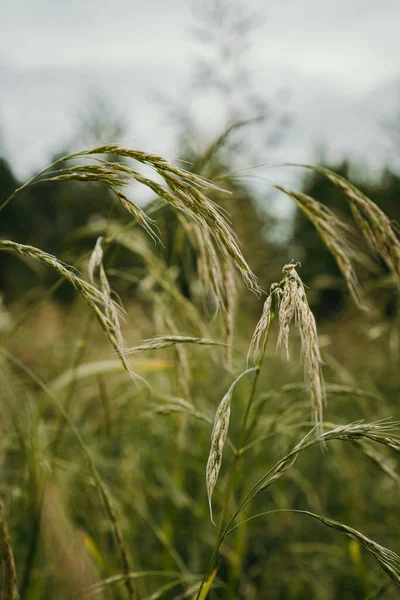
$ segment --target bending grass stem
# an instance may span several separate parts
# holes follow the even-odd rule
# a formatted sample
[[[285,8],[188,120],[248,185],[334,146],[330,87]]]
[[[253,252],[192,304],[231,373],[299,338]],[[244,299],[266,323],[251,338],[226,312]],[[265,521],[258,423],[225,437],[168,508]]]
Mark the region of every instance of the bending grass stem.
[[[255,396],[262,365],[266,350],[272,324],[275,314],[272,310],[269,323],[265,334],[263,346],[256,367],[254,379],[242,422],[239,443],[235,452],[234,457],[230,471],[223,504],[222,511],[217,534],[217,542],[202,582],[197,595],[196,600],[203,599],[202,590],[213,567],[220,547],[227,534],[228,530],[237,514],[230,520],[225,527],[224,524],[237,477],[237,470],[239,461],[243,453],[243,449],[245,445],[247,436],[247,427],[251,409]]]
[[[229,475],[218,531],[218,537],[220,536],[223,528],[226,515],[234,488],[236,480],[237,470],[238,464],[240,459],[243,454],[243,449],[246,443],[247,431],[247,427],[251,409],[255,396],[258,382],[264,357],[269,336],[274,314],[272,311],[270,320],[265,335],[263,346],[256,367],[254,379],[242,422],[239,442],[235,452]]]

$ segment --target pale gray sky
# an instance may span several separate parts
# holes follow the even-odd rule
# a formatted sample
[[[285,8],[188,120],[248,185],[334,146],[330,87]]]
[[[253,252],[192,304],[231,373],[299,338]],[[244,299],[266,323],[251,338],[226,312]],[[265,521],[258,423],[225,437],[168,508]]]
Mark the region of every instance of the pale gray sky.
[[[195,23],[191,0],[154,0],[150,1],[124,0],[71,0],[64,2],[49,0],[15,0],[0,3],[0,121],[7,153],[20,174],[24,175],[48,161],[52,151],[73,137],[77,114],[92,91],[103,92],[127,121],[127,143],[170,155],[175,151],[173,127],[168,124],[159,108],[149,101],[149,90],[160,88],[179,101],[189,80],[191,63],[197,53],[191,30]],[[316,145],[324,144],[337,154],[354,151],[355,155],[379,162],[386,151],[380,121],[390,116],[400,102],[398,87],[400,83],[400,0],[280,0],[273,2],[247,1],[248,5],[262,8],[265,20],[253,36],[252,73],[257,89],[266,96],[283,85],[292,91],[291,108],[296,120],[285,144],[279,151],[285,160],[308,160]],[[209,105],[204,105],[204,116],[201,104],[196,108],[200,119],[212,122]]]

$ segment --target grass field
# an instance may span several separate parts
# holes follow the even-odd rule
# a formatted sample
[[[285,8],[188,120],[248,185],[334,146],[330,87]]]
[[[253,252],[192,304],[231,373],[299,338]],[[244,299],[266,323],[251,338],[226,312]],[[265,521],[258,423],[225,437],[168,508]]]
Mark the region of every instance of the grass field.
[[[210,180],[171,165],[161,157],[110,145],[62,158],[14,192],[0,209],[10,205],[33,186],[55,183],[103,184],[125,216],[93,219],[71,234],[81,252],[72,265],[23,240],[0,240],[1,257],[10,253],[28,269],[40,274],[44,268],[54,273],[54,283],[45,290],[39,282],[1,311],[0,395],[1,409],[2,514],[0,528],[3,598],[30,600],[82,598],[272,600],[395,599],[400,585],[400,564],[398,532],[400,479],[396,462],[400,447],[398,416],[399,372],[399,324],[381,313],[358,281],[357,269],[378,257],[386,290],[395,298],[400,280],[400,243],[395,227],[380,208],[344,179],[324,168],[315,168],[341,190],[359,236],[370,250],[368,257],[352,243],[354,233],[318,199],[278,186],[310,221],[335,260],[350,299],[346,310],[319,324],[310,307],[308,281],[302,281],[300,263],[272,265],[270,271],[252,273],[252,256],[245,256],[229,222],[229,195],[222,208],[212,200],[222,195],[229,179]],[[129,186],[132,181],[151,190],[155,200],[145,209],[135,204]],[[59,287],[75,289],[70,301],[62,304],[53,297]]]

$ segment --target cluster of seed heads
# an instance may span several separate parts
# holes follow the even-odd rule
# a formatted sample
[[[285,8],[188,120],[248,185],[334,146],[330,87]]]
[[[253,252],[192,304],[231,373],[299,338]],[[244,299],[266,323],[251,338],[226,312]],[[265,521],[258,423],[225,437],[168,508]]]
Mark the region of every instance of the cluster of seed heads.
[[[350,205],[355,221],[363,234],[367,242],[377,255],[382,258],[398,283],[400,283],[400,241],[394,230],[393,225],[387,215],[381,210],[377,204],[373,202],[358,189],[344,178],[333,172],[327,169],[318,166],[318,170],[343,191]]]
[[[289,337],[290,325],[294,319],[300,333],[301,343],[301,351],[304,367],[306,384],[310,394],[314,418],[321,427],[323,406],[325,396],[324,385],[321,369],[322,360],[319,347],[316,322],[308,303],[304,286],[296,269],[299,263],[286,265],[283,269],[284,276],[281,282],[272,286],[270,293],[264,304],[262,315],[255,329],[251,342],[248,355],[248,361],[252,359],[256,363],[260,358],[271,320],[278,311],[280,328],[277,346],[283,346],[289,360]]]
[[[137,181],[154,192],[156,196],[162,199],[195,222],[210,234],[226,260],[231,259],[241,274],[248,287],[257,294],[261,292],[255,276],[248,265],[240,249],[236,236],[219,207],[206,196],[205,191],[212,189],[223,190],[204,178],[169,164],[165,159],[157,155],[135,150],[130,150],[113,144],[72,155],[63,159],[90,157],[97,155],[111,155],[131,159],[154,169],[158,176],[163,180],[163,184],[144,176],[136,170],[124,164],[97,159],[98,164],[92,164],[60,170],[46,179],[54,181],[66,179],[82,181],[97,181],[103,183],[115,194],[122,204],[154,238],[158,236],[149,217],[120,190],[132,180]]]

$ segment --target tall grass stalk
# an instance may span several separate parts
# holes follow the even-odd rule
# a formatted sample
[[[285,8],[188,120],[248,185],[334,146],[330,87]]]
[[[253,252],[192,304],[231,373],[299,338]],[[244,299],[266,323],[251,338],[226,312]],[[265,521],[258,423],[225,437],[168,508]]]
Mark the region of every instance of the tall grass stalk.
[[[268,324],[265,333],[262,347],[258,357],[250,393],[242,420],[239,437],[239,441],[236,449],[234,453],[233,460],[230,468],[222,505],[221,515],[219,521],[218,532],[218,536],[221,534],[230,504],[232,499],[232,495],[236,486],[237,474],[238,465],[243,454],[244,447],[246,442],[248,423],[251,411],[256,394],[259,379],[268,341],[272,323],[275,313],[271,311]]]
[[[359,422],[337,427],[328,432],[320,434],[316,437],[312,437],[317,427],[308,432],[288,454],[280,460],[261,478],[253,486],[245,496],[226,523],[218,537],[196,598],[198,600],[201,596],[203,588],[210,574],[214,568],[220,548],[225,540],[239,525],[233,525],[236,519],[256,497],[267,489],[288,470],[292,467],[300,453],[316,445],[324,445],[328,442],[335,440],[349,441],[370,440],[388,447],[400,453],[400,437],[395,437],[395,432],[400,432],[400,423],[385,420],[381,422],[366,424]],[[391,551],[384,548],[353,530],[342,524],[338,524],[333,527],[355,538],[368,540],[363,545],[373,553],[382,567],[400,588],[400,557]],[[334,522],[329,518],[312,515],[330,526]]]

